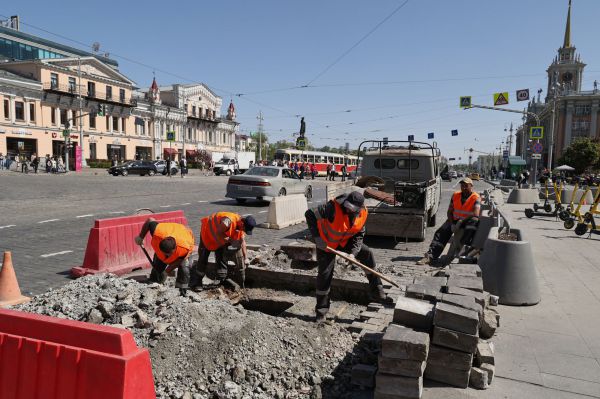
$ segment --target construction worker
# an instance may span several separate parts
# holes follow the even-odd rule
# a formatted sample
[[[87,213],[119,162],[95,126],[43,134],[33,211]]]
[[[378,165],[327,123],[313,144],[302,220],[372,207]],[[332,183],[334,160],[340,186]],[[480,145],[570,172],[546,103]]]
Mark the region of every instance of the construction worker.
[[[155,252],[152,263],[152,269],[149,280],[153,282],[164,283],[167,277],[174,269],[178,269],[176,280],[176,287],[181,289],[183,295],[188,287],[190,276],[190,259],[194,246],[194,236],[190,228],[182,224],[177,223],[159,222],[152,218],[148,218],[142,227],[140,233],[135,239],[136,244],[142,245],[146,235],[149,231],[152,237],[151,245]]]
[[[375,269],[376,264],[373,252],[363,242],[365,231],[365,225],[368,213],[364,205],[364,196],[358,192],[341,195],[323,205],[306,211],[305,216],[308,226],[317,248],[318,275],[316,281],[316,322],[324,322],[330,307],[330,290],[334,269],[336,255],[328,251],[327,247],[348,253],[366,266]],[[370,273],[366,273],[369,283],[369,300],[386,303],[392,303],[385,293],[380,278]]]
[[[416,264],[423,265],[427,264],[432,265],[436,264],[446,245],[454,233],[460,229],[465,229],[470,230],[470,233],[465,235],[461,241],[463,243],[474,234],[479,220],[481,203],[480,196],[473,189],[473,183],[470,178],[464,177],[460,182],[461,189],[453,194],[447,212],[447,219],[443,225],[436,231],[427,253]]]
[[[256,223],[254,217],[250,215],[243,217],[238,214],[230,212],[217,212],[201,220],[199,255],[198,261],[193,265],[191,277],[191,288],[202,288],[202,280],[206,273],[210,252],[215,252],[216,267],[216,276],[218,280],[222,281],[229,277],[238,284],[243,286],[244,282],[244,269],[247,256],[245,237],[246,234],[251,235]],[[226,250],[235,251],[236,270],[228,272],[227,261],[224,257]]]

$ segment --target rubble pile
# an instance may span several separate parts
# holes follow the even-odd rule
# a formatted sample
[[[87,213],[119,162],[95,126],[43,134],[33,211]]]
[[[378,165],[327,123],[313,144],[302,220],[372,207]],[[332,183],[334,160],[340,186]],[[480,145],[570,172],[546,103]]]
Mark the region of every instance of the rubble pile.
[[[357,337],[338,325],[322,326],[295,318],[279,318],[231,305],[224,294],[221,299],[190,292],[184,297],[173,287],[154,284],[148,285],[110,275],[97,275],[83,277],[60,288],[35,297],[27,304],[15,307],[20,310],[57,317],[127,328],[132,332],[138,345],[149,349],[152,361],[157,398],[290,398],[351,397],[350,370],[355,362]]]

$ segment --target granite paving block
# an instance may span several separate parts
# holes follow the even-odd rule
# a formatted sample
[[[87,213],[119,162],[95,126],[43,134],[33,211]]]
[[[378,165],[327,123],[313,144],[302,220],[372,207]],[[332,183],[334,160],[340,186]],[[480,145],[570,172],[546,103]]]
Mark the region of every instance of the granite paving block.
[[[425,361],[389,358],[380,354],[378,360],[378,369],[380,373],[396,375],[408,377],[422,377],[426,365]]]
[[[459,351],[434,345],[430,345],[427,361],[427,368],[430,365],[445,367],[457,370],[468,370],[471,368],[473,359],[473,354]]]
[[[374,387],[375,377],[377,371],[377,367],[370,365],[361,364],[357,364],[352,367],[351,376],[351,380],[352,384],[370,388]]]
[[[395,396],[391,396],[391,398],[402,398],[417,399],[421,397],[423,389],[423,377],[415,378],[398,376],[380,373],[378,373],[376,377],[376,381],[375,398],[382,398],[382,396],[377,396],[377,394],[397,395]]]
[[[432,340],[433,344],[469,353],[475,353],[480,338],[476,335],[472,335],[459,332],[436,326],[434,326]]]
[[[411,284],[406,287],[406,291],[405,296],[411,298],[419,299],[432,300],[436,301],[441,299],[442,296],[441,287],[424,285],[422,284]]]
[[[475,291],[460,287],[448,286],[446,292],[449,294],[453,294],[467,296],[472,296],[479,305],[483,308],[487,305],[489,298],[489,294],[483,292],[483,293]]]
[[[430,331],[432,327],[434,311],[434,305],[431,303],[426,301],[400,296],[397,300],[395,307],[393,322],[406,326]]]
[[[425,378],[430,380],[444,383],[461,388],[467,388],[469,383],[470,369],[466,370],[460,370],[454,369],[444,366],[435,365],[428,362],[424,373]]]
[[[430,340],[428,333],[419,332],[396,324],[390,324],[385,333],[382,340],[382,355],[388,358],[414,360],[419,361],[423,361],[427,359]]]
[[[448,287],[457,287],[464,288],[479,292],[483,292],[483,282],[481,277],[457,276],[450,276],[447,283]]]
[[[480,339],[476,347],[476,365],[480,365],[484,363],[489,363],[487,364],[495,365],[495,361],[494,348],[493,344],[485,340]]]
[[[477,367],[473,367],[470,372],[469,385],[476,389],[486,389],[489,387],[488,382],[488,375],[487,371]]]
[[[475,335],[478,333],[479,323],[479,317],[477,312],[452,305],[446,303],[438,302],[435,307],[434,320],[434,325],[456,331],[462,332],[468,334]]]
[[[420,277],[415,277],[413,281],[414,284],[424,285],[432,287],[442,287],[446,286],[448,281],[447,277],[443,276],[422,276]]]
[[[477,312],[481,320],[483,313],[483,308],[476,302],[474,297],[470,296],[466,296],[455,294],[449,294],[447,293],[442,295],[441,302],[447,303]]]

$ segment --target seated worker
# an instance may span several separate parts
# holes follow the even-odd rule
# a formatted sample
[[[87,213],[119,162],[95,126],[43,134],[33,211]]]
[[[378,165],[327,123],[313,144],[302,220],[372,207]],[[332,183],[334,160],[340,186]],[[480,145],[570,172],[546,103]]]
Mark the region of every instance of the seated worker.
[[[244,264],[247,257],[245,237],[246,234],[251,235],[256,223],[255,219],[251,215],[243,217],[238,214],[230,212],[218,212],[202,219],[200,233],[199,257],[197,262],[192,269],[191,278],[191,288],[202,288],[202,280],[206,273],[210,252],[214,250],[217,268],[216,272],[216,276],[218,280],[222,281],[229,277],[242,286],[244,283]],[[241,257],[236,256],[236,271],[228,272],[227,262],[224,258],[225,250],[229,248],[231,250],[241,251]]]
[[[316,281],[316,322],[324,322],[330,307],[330,289],[333,276],[336,254],[327,251],[327,247],[348,253],[366,266],[375,269],[376,264],[373,252],[363,242],[365,231],[365,224],[369,213],[364,206],[364,196],[358,192],[341,195],[323,205],[306,211],[305,216],[308,226],[317,248],[318,275]],[[385,294],[380,278],[370,273],[366,273],[369,283],[369,296],[372,301],[391,303],[391,299]]]
[[[432,265],[436,263],[453,234],[457,230],[467,227],[472,231],[476,227],[479,219],[481,202],[479,194],[473,191],[473,183],[470,178],[466,177],[460,181],[461,190],[454,193],[451,199],[447,214],[448,219],[444,223],[435,233],[427,253],[416,264],[423,265],[427,264]],[[466,234],[461,241],[464,244],[469,238],[472,239],[473,233]]]
[[[149,280],[153,282],[164,283],[168,274],[177,268],[176,287],[181,289],[183,294],[188,287],[190,276],[190,263],[189,259],[194,247],[194,236],[190,228],[182,224],[177,223],[159,222],[152,218],[148,218],[142,227],[139,236],[135,237],[136,244],[142,245],[146,235],[149,231],[152,237],[151,245],[155,252],[152,263],[152,269]]]

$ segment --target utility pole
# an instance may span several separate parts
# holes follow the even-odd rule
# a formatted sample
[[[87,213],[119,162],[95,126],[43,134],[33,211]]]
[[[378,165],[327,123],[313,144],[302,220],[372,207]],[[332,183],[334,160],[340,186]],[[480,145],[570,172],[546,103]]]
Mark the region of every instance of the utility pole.
[[[511,121],[511,125],[509,131],[510,132],[509,136],[508,153],[509,157],[511,155],[512,147],[512,136],[513,128],[513,124]]]
[[[553,153],[554,141],[555,119],[556,114],[557,90],[555,88],[553,95],[553,103],[551,112],[550,129],[550,133],[548,137],[548,149],[547,166],[548,172],[552,170]]]
[[[259,111],[259,115],[257,116],[258,122],[259,120],[258,126],[259,146],[259,161],[262,161],[262,141],[263,127],[263,123],[264,117],[263,119],[262,111]]]
[[[82,58],[78,57],[78,90],[79,112],[79,143],[81,154],[81,167],[87,167],[86,160],[84,154],[84,149],[83,118],[83,102],[81,90],[82,90],[81,86],[81,59]]]

